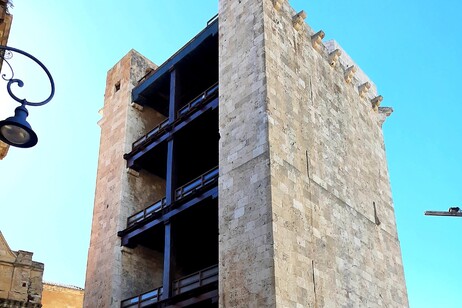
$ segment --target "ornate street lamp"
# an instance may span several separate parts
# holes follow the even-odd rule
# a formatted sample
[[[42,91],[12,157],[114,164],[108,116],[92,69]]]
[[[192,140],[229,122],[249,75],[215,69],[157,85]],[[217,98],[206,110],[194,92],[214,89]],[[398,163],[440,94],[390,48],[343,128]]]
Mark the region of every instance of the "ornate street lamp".
[[[7,89],[8,93],[13,99],[21,104],[20,106],[15,109],[15,115],[0,122],[0,140],[12,146],[23,148],[33,147],[37,143],[38,139],[36,134],[32,129],[30,124],[26,120],[29,113],[25,106],[40,106],[44,105],[50,101],[54,95],[55,89],[53,78],[48,70],[38,59],[26,52],[15,48],[0,45],[0,58],[5,63],[6,63],[11,71],[11,77],[7,78],[5,73],[1,76],[7,83]],[[16,83],[18,87],[23,87],[24,83],[22,80],[14,78],[14,71],[8,60],[12,58],[14,52],[21,54],[32,60],[40,66],[45,72],[51,85],[51,92],[47,99],[37,102],[30,102],[25,99],[22,99],[16,96],[12,91],[11,86]]]

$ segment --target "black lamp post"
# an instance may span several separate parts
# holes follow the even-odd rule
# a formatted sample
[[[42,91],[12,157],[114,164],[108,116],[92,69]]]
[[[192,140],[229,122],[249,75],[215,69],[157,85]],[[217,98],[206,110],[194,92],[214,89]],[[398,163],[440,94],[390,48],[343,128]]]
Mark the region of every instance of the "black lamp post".
[[[48,70],[38,59],[26,52],[15,48],[0,45],[0,58],[5,63],[6,63],[11,71],[11,77],[6,79],[6,74],[2,74],[2,78],[7,82],[7,89],[8,93],[13,99],[21,104],[20,106],[15,109],[15,115],[0,122],[0,140],[12,146],[23,148],[33,147],[37,143],[38,139],[37,135],[32,129],[30,124],[26,120],[29,113],[25,106],[41,106],[49,102],[54,95],[55,88],[53,78]],[[25,84],[22,80],[14,78],[14,72],[12,67],[8,61],[13,56],[12,52],[16,52],[25,56],[37,63],[46,73],[51,85],[51,92],[48,98],[39,102],[30,102],[25,99],[18,98],[11,90],[11,86],[16,83],[20,88]]]

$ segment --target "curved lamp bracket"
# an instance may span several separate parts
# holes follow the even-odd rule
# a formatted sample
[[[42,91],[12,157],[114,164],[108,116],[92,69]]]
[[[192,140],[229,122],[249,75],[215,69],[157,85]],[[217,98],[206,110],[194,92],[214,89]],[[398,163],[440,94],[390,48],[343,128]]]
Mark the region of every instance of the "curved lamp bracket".
[[[0,45],[0,57],[8,66],[11,71],[11,78],[7,78],[5,73],[0,76],[7,82],[7,91],[11,97],[22,105],[37,106],[41,106],[47,103],[54,97],[55,87],[53,79],[50,73],[43,63],[36,58],[32,55],[26,52],[16,48]],[[51,85],[51,92],[47,99],[42,101],[34,102],[28,102],[25,98],[21,99],[14,94],[11,88],[12,84],[16,84],[20,87],[24,87],[24,83],[22,80],[14,78],[14,71],[8,60],[12,58],[13,55],[12,52],[16,52],[25,56],[32,60],[42,68],[45,72],[48,78]]]

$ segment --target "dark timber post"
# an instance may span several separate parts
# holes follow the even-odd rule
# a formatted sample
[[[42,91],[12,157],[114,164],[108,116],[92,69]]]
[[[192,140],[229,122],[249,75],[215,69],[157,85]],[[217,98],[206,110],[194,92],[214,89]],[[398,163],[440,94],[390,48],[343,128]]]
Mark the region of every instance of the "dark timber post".
[[[163,290],[162,299],[166,299],[172,296],[172,274],[174,261],[173,244],[172,222],[168,220],[165,224],[164,262],[163,283]],[[175,200],[176,176],[175,159],[175,141],[172,135],[171,135],[168,141],[166,175],[166,204],[168,205],[172,204]],[[176,118],[178,91],[177,87],[178,83],[177,76],[177,69],[172,69],[170,76],[170,88],[169,111],[169,124],[172,124]]]
[[[172,294],[172,274],[174,261],[173,254],[173,239],[172,224],[170,220],[165,223],[165,240],[164,261],[163,284],[163,290],[161,299],[164,300],[169,298]]]
[[[175,141],[173,135],[171,135],[168,141],[166,175],[166,204],[171,204],[175,199],[174,191],[176,187],[176,180],[175,155]],[[172,69],[170,76],[170,88],[169,111],[169,124],[173,124],[175,120],[178,103],[178,92],[177,69]]]

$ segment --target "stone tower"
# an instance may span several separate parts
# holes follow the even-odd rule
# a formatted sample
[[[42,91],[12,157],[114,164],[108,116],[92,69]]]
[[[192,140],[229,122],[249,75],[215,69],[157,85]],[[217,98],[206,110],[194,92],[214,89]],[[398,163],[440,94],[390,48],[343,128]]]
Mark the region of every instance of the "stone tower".
[[[142,172],[136,177],[130,175],[127,171],[123,155],[129,148],[134,137],[139,135],[139,131],[149,124],[139,118],[137,110],[131,107],[131,91],[141,77],[145,75],[147,70],[157,68],[154,64],[132,49],[127,55],[123,58],[108,72],[104,106],[100,111],[102,118],[99,123],[101,130],[101,136],[92,228],[87,264],[86,287],[84,298],[84,307],[120,307],[120,299],[130,296],[131,292],[143,292],[146,285],[151,286],[148,282],[156,280],[149,273],[148,268],[154,272],[157,266],[155,253],[141,247],[136,248],[132,251],[121,247],[117,232],[122,229],[127,217],[141,206],[148,200],[155,199],[158,190],[164,186],[161,180],[157,183]],[[154,121],[155,115],[149,117]]]
[[[286,0],[219,0],[219,21],[214,21],[164,64],[158,67],[134,51],[125,56],[108,74],[101,126],[102,131],[93,222],[85,290],[85,307],[185,307],[192,304],[209,307],[406,307],[408,303],[394,214],[381,126],[392,109],[379,107],[382,97],[377,94],[375,86],[335,41],[323,43],[323,31],[313,31],[304,21],[306,13],[294,11]],[[185,146],[190,138],[188,130],[205,140]],[[206,235],[213,232],[216,220],[218,237]],[[218,183],[214,182],[214,173],[219,168]],[[149,68],[154,70],[138,83]],[[219,85],[219,97],[215,97],[217,80]],[[192,246],[207,240],[207,245]]]
[[[408,303],[390,188],[381,126],[389,109],[376,108],[382,98],[374,93],[372,83],[352,67],[351,60],[331,43],[326,46],[322,43],[323,32],[315,32],[304,23],[305,12],[296,13],[285,0],[243,0],[239,1],[220,1],[220,161],[219,219],[220,233],[220,305],[226,307],[407,307]]]

